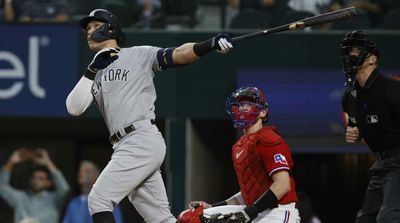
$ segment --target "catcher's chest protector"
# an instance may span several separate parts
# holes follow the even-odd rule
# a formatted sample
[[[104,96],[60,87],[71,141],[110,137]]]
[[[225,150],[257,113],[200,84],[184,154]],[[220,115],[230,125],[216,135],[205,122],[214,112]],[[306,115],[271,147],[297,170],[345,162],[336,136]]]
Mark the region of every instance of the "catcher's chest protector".
[[[232,151],[232,159],[233,163],[237,176],[242,196],[246,205],[251,205],[256,200],[264,193],[265,193],[272,183],[268,176],[267,170],[265,168],[263,164],[262,156],[257,152],[257,148],[258,138],[260,134],[254,134],[247,136],[243,137],[233,146]]]

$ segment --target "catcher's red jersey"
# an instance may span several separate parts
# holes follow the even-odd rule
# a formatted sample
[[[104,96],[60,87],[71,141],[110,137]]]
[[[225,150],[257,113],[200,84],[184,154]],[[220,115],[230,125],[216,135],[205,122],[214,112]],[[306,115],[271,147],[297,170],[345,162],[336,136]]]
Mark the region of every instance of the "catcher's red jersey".
[[[278,171],[289,171],[293,168],[293,163],[290,150],[288,146],[280,135],[279,135],[274,127],[265,127],[252,134],[247,134],[241,137],[232,148],[232,157],[233,163],[237,176],[242,196],[246,205],[251,205],[268,190],[272,183],[272,175]],[[295,184],[294,180],[290,175],[291,190],[283,197],[279,200],[279,204],[287,204],[293,202],[297,202],[297,196],[295,190]]]

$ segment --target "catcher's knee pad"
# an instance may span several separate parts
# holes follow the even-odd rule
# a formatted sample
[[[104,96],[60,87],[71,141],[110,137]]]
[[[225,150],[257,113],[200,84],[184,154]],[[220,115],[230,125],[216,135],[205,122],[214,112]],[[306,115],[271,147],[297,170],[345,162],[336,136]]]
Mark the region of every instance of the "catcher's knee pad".
[[[88,197],[88,205],[90,214],[92,215],[96,213],[103,212],[108,212],[106,211],[112,212],[113,210],[113,202],[109,199],[108,199],[103,195],[99,193],[92,189]]]

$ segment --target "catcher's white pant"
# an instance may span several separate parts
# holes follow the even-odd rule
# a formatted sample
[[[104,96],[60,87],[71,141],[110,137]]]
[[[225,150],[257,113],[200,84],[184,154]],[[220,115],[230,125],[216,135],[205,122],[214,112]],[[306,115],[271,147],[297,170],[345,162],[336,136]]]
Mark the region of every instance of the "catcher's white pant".
[[[300,223],[300,218],[299,213],[297,208],[295,208],[295,203],[291,203],[284,205],[280,205],[276,208],[263,211],[263,212],[259,213],[258,217],[253,220],[252,223]],[[220,206],[209,208],[204,210],[203,215],[207,217],[212,216],[210,215],[218,213],[227,214],[241,211],[247,206],[241,205],[227,205],[225,206]]]

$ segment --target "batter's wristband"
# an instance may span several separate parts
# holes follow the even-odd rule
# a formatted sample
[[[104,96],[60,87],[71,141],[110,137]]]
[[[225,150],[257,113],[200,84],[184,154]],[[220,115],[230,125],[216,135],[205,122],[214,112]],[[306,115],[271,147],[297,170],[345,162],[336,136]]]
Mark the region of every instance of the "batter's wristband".
[[[210,205],[213,207],[220,206],[228,205],[226,201],[225,200],[223,201],[218,202]]]
[[[91,80],[94,80],[96,73],[97,72],[94,72],[89,69],[87,69],[84,75],[86,77]]]
[[[193,50],[196,55],[200,57],[204,56],[205,55],[214,50],[214,42],[213,44],[214,38],[212,38],[202,42],[196,43],[193,46]]]

